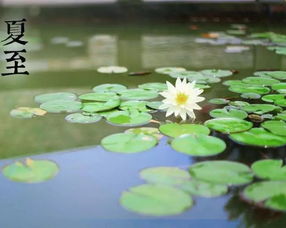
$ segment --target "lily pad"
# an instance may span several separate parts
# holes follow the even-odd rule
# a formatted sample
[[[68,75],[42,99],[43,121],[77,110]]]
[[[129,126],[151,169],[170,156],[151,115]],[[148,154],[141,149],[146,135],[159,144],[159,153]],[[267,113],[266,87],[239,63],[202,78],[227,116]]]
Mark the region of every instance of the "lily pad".
[[[81,102],[76,101],[62,100],[53,100],[41,104],[40,107],[40,108],[45,110],[50,113],[58,113],[65,112],[70,113],[79,111],[82,105]]]
[[[267,94],[269,95],[264,95],[262,98],[263,101],[268,102],[274,102],[278,100],[282,99],[286,96],[283,94]]]
[[[119,84],[102,84],[100,85],[99,85],[93,88],[93,91],[96,92],[102,93],[105,92],[109,92],[116,93],[127,89],[127,87],[123,85]]]
[[[223,85],[227,86],[240,85],[244,85],[244,83],[240,80],[227,80],[223,82]]]
[[[260,160],[253,163],[251,167],[256,176],[263,179],[278,180],[286,180],[286,166],[283,166],[283,162],[282,160],[264,159],[265,160]]]
[[[209,128],[214,130],[219,131],[223,133],[230,133],[247,131],[248,129],[252,128],[253,124],[252,123],[241,119],[235,118],[215,118],[217,119],[212,119],[205,122],[204,124]]]
[[[108,74],[115,73],[124,73],[128,71],[129,70],[125,67],[119,66],[102,66],[104,67],[99,67],[97,70],[98,72],[103,73],[110,73]]]
[[[278,106],[282,107],[286,107],[286,99],[285,98],[283,99],[279,99],[275,101],[275,104]]]
[[[207,102],[214,104],[220,105],[221,104],[228,104],[229,102],[229,100],[222,98],[215,98],[211,99]]]
[[[133,111],[131,110],[136,110],[140,112],[146,112],[150,110],[146,107],[147,103],[146,101],[142,101],[130,100],[131,101],[126,101],[121,103],[119,108],[122,110]]]
[[[147,102],[147,106],[152,109],[159,110],[160,110],[160,106],[164,103],[160,101],[149,101],[151,102]]]
[[[98,101],[102,102],[105,101],[109,101],[110,99],[114,99],[119,97],[115,94],[117,93],[109,92],[103,92],[99,93],[99,92],[97,93],[90,93],[84,94],[79,96],[80,99],[86,101]]]
[[[280,107],[270,104],[250,104],[250,105],[242,107],[242,111],[243,110],[249,113],[262,114],[274,111],[276,111],[280,110]]]
[[[119,106],[120,104],[120,100],[115,98],[116,99],[111,99],[106,102],[87,102],[82,104],[82,106],[81,110],[85,111],[83,112],[93,113],[97,112],[106,111],[113,109]]]
[[[85,124],[94,123],[98,122],[102,118],[101,116],[96,114],[92,115],[84,115],[80,113],[74,113],[72,114],[71,114],[65,117],[65,120],[72,123],[78,123]]]
[[[228,189],[227,185],[216,184],[198,180],[194,179],[190,180],[183,183],[178,187],[182,190],[191,194],[191,195],[195,195],[203,197],[215,197],[219,196],[224,195],[227,193]]]
[[[139,88],[147,90],[151,90],[161,92],[165,90],[167,90],[167,86],[166,83],[152,82],[154,83],[145,83],[138,86]]]
[[[285,211],[286,209],[286,204],[285,200],[286,194],[286,182],[284,181],[264,181],[262,182],[258,182],[250,185],[244,189],[243,194],[244,197],[256,203],[264,203],[264,206],[272,209]]]
[[[134,128],[128,129],[124,132],[126,133],[141,134],[150,135],[154,137],[158,140],[160,140],[163,136],[160,132],[158,128],[148,127],[143,127],[139,128]]]
[[[121,205],[127,209],[141,214],[147,215],[160,216],[175,215],[179,214],[183,212],[191,207],[193,203],[192,198],[188,194],[183,191],[170,186],[162,185],[156,185],[146,184],[130,188],[129,190],[122,193],[120,200]]]
[[[254,75],[265,76],[270,76],[276,79],[281,80],[286,80],[286,71],[260,71],[262,72],[258,72],[254,73]]]
[[[187,181],[190,180],[190,174],[186,171],[185,170],[174,167],[154,167],[150,168],[144,169],[140,172],[140,177],[146,181],[152,184],[158,184],[171,185],[176,186],[182,184]]]
[[[282,120],[286,121],[286,111],[285,111],[281,113],[279,113],[277,114],[275,118],[275,119]]]
[[[175,78],[187,78],[192,80],[193,79],[197,81],[199,81],[204,78],[202,77],[205,76],[201,73],[196,71],[183,71],[179,72],[174,72],[169,74],[170,77]]]
[[[253,175],[249,167],[243,164],[237,162],[227,161],[206,161],[200,162],[195,164],[191,166],[189,170],[192,177],[199,180],[205,181],[210,183],[228,185],[236,185],[245,184],[251,182],[253,178]]]
[[[156,68],[155,71],[156,73],[165,74],[169,74],[175,72],[179,72],[186,71],[186,69],[181,67],[162,67],[160,68]]]
[[[202,134],[197,134],[193,135],[183,135],[174,139],[171,145],[173,149],[179,152],[190,155],[195,156],[209,156],[216,155],[223,152],[225,150],[226,146],[225,142],[224,141],[220,139],[215,137]]]
[[[279,83],[279,80],[274,79],[270,78],[262,77],[247,77],[242,80],[242,82],[243,82],[247,84],[258,85],[266,86],[270,86],[274,84]]]
[[[273,133],[273,134],[282,136],[286,136],[286,123],[284,121],[280,120],[268,120],[270,121],[266,121],[260,125],[262,126],[262,127],[268,130]]]
[[[242,108],[246,106],[247,106],[251,105],[247,102],[243,101],[232,101],[228,104],[230,105],[238,108]]]
[[[277,91],[286,89],[286,83],[276,83],[278,84],[274,84],[270,87],[272,87],[272,89]]]
[[[262,96],[256,93],[244,93],[240,95],[242,96],[240,97],[247,99],[260,99],[261,97]]]
[[[76,100],[77,96],[75,94],[67,92],[58,92],[56,93],[48,93],[35,96],[35,99],[34,97],[35,102],[40,103],[40,104],[43,103],[50,101],[57,100],[67,100],[72,101]]]
[[[127,133],[116,133],[118,134],[113,134],[106,137],[101,140],[101,144],[104,148],[105,149],[112,152],[121,153],[125,153],[129,154],[132,153],[136,153],[148,150],[155,146],[157,143],[157,141],[155,137],[148,135],[141,134]]]
[[[24,119],[31,118],[35,116],[42,116],[46,114],[47,112],[45,110],[38,108],[22,107],[18,107],[18,108],[11,110],[10,115],[11,116],[15,118],[19,118]]]
[[[56,176],[59,171],[57,164],[51,161],[45,160],[33,160],[29,158],[27,158],[24,162],[20,162],[20,161],[13,163],[3,168],[3,175],[7,178],[13,181],[19,182],[30,183],[34,183],[46,181]]]
[[[266,87],[262,86],[254,85],[250,85],[246,84],[242,85],[243,84],[239,85],[238,84],[234,85],[231,85],[229,88],[230,91],[237,93],[242,93],[240,94],[247,93],[254,93],[262,95],[262,94],[266,94],[270,92],[270,89]]]
[[[164,124],[159,127],[159,130],[165,135],[172,137],[177,137],[186,134],[203,134],[208,135],[210,132],[210,130],[206,127],[202,125],[196,124],[185,124],[171,123],[167,123],[169,124]]]
[[[209,113],[211,117],[217,118],[222,117],[230,117],[242,119],[245,119],[248,115],[245,111],[234,109],[229,110],[225,109],[215,109],[211,111],[209,112],[211,113]]]
[[[270,132],[269,132],[262,128],[253,128],[248,131],[232,134],[230,135],[230,139],[231,139],[241,144],[256,146],[265,147],[265,148],[270,147],[277,147],[281,146],[286,145],[286,137],[276,135]]]
[[[129,90],[122,91],[120,92],[121,96],[121,99],[126,100],[147,100],[156,98],[158,96],[158,92],[154,91],[150,91],[142,89],[127,89]]]
[[[110,114],[106,116],[107,121],[112,124],[122,126],[136,126],[143,125],[149,123],[152,118],[152,117],[150,114],[146,113],[130,113],[126,111],[118,111]]]
[[[227,70],[213,69],[209,69],[205,70],[199,71],[205,75],[215,77],[227,77],[232,75],[233,74],[232,71]]]

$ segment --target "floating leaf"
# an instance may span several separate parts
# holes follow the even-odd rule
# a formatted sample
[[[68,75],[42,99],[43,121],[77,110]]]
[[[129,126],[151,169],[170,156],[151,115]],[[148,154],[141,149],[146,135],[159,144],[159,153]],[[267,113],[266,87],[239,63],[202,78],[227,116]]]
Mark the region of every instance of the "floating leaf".
[[[31,118],[35,116],[42,116],[46,114],[47,112],[45,110],[38,108],[22,107],[18,107],[18,108],[11,110],[10,115],[11,116],[15,118],[21,118],[25,119],[27,118]]]
[[[253,124],[250,122],[236,118],[215,118],[217,119],[212,119],[205,122],[204,124],[211,129],[222,132],[223,133],[230,133],[247,131],[248,129],[252,128]]]
[[[175,72],[179,72],[186,71],[186,69],[181,67],[163,67],[155,69],[156,74],[157,73],[164,74],[169,74]]]
[[[116,133],[118,134],[113,134],[106,137],[101,140],[101,144],[106,150],[119,153],[135,153],[145,151],[150,149],[156,145],[157,141],[155,137],[148,135],[141,134],[127,133]]]
[[[209,112],[210,116],[215,118],[222,117],[231,117],[235,118],[244,119],[248,116],[246,112],[241,110],[231,109],[232,110],[222,109],[215,109]]]
[[[159,107],[164,103],[160,101],[149,101],[151,102],[147,102],[147,106],[153,109],[160,110],[160,108]]]
[[[53,100],[41,104],[40,107],[40,108],[45,110],[50,113],[57,113],[66,112],[68,113],[75,112],[79,111],[82,105],[81,102],[76,101],[62,100]]]
[[[198,180],[194,179],[193,179],[189,181],[186,181],[179,186],[180,189],[185,191],[191,194],[191,195],[195,195],[203,197],[215,197],[223,195],[227,193],[228,189],[227,185],[216,184]]]
[[[191,197],[186,193],[180,190],[170,186],[162,185],[154,185],[146,184],[130,188],[129,190],[122,193],[120,200],[121,205],[127,209],[141,214],[157,216],[176,215],[181,213],[192,206],[193,202]]]
[[[211,87],[209,85],[199,84],[195,84],[195,88],[203,89],[207,89]]]
[[[65,120],[69,121],[67,122],[76,123],[86,124],[98,122],[102,117],[99,115],[95,114],[88,116],[90,115],[84,115],[80,113],[74,113],[72,114],[71,114],[65,117]]]
[[[286,80],[286,71],[263,71],[259,72],[255,72],[254,75],[263,76],[269,76],[279,80]]]
[[[245,93],[241,94],[241,97],[247,99],[260,99],[261,95],[260,95],[256,93]]]
[[[150,91],[142,89],[127,89],[129,90],[122,91],[120,92],[121,96],[121,99],[126,100],[147,100],[156,98],[158,96],[158,92],[154,91]]]
[[[270,92],[270,89],[266,87],[263,86],[251,85],[246,84],[242,85],[243,84],[239,85],[237,84],[235,85],[231,85],[229,88],[230,91],[237,93],[251,93],[262,94],[266,94]]]
[[[266,121],[260,125],[262,126],[262,127],[268,130],[273,133],[273,134],[282,136],[286,136],[286,123],[284,121],[280,120],[268,120],[270,121]]]
[[[24,162],[19,162],[19,161],[11,164],[3,168],[3,175],[7,178],[13,181],[19,182],[30,183],[34,183],[46,181],[56,176],[59,171],[57,164],[51,161],[45,160],[33,160],[29,158]]]
[[[286,180],[286,166],[283,166],[283,162],[282,160],[264,159],[265,160],[260,160],[253,163],[251,167],[256,176],[263,179],[278,180]]]
[[[160,133],[159,129],[151,127],[143,127],[139,128],[134,128],[128,129],[124,132],[126,133],[141,134],[150,135],[154,137],[158,140],[159,140],[164,136]]]
[[[202,77],[205,76],[201,73],[196,71],[183,71],[179,72],[174,72],[169,74],[169,76],[175,78],[179,78],[184,79],[182,78],[187,78],[192,80],[193,79],[197,81],[199,81],[204,78]]]
[[[228,86],[240,85],[244,85],[244,83],[240,80],[227,80],[223,82],[223,85]]]
[[[286,113],[285,111],[283,112],[276,115],[278,116],[274,117],[279,120],[283,120],[286,121]]]
[[[152,117],[150,114],[146,113],[130,113],[126,111],[118,111],[110,114],[106,116],[107,121],[112,124],[122,126],[134,126],[143,125],[149,123],[152,118]]]
[[[150,168],[144,169],[140,172],[140,177],[146,181],[152,184],[159,184],[172,185],[174,186],[182,184],[187,181],[190,180],[190,174],[186,171],[185,170],[174,167],[154,167]]]
[[[160,92],[166,90],[167,90],[167,86],[166,83],[152,82],[154,83],[145,83],[138,86],[139,88],[147,90],[151,90]]]
[[[165,135],[172,137],[177,137],[186,134],[203,134],[208,135],[210,132],[210,130],[206,127],[202,125],[196,124],[185,124],[171,123],[167,123],[169,124],[164,124],[159,127],[159,130]]]
[[[252,104],[242,107],[242,111],[243,110],[249,113],[262,114],[274,111],[279,111],[280,109],[280,107],[274,105],[268,104]]]
[[[120,104],[120,100],[117,98],[113,99],[111,99],[106,102],[91,102],[83,103],[82,106],[81,110],[85,111],[83,112],[93,113],[97,112],[106,111],[113,109],[119,106]]]
[[[279,99],[275,101],[275,104],[281,107],[286,107],[286,99],[285,98],[283,99]]]
[[[98,101],[102,102],[105,101],[109,101],[109,100],[118,98],[119,97],[115,94],[117,93],[109,92],[103,92],[99,93],[100,92],[96,93],[89,93],[81,95],[78,97],[82,100],[89,101]]]
[[[250,185],[244,189],[243,194],[244,197],[256,203],[263,203],[264,201],[264,206],[272,209],[279,210],[286,210],[286,204],[285,200],[286,194],[286,182],[284,181],[265,181],[261,182],[258,182]]]
[[[104,67],[99,67],[97,70],[98,72],[103,73],[110,73],[108,74],[115,73],[124,73],[128,71],[129,70],[125,67],[119,66],[102,66]]]
[[[247,77],[242,80],[242,82],[243,82],[247,84],[258,85],[266,86],[270,86],[274,84],[279,83],[279,80],[274,79],[270,78],[262,77]]]
[[[263,101],[268,102],[274,102],[278,100],[282,99],[286,96],[283,94],[271,94],[267,95],[264,95],[262,98]]]
[[[229,104],[229,105],[234,106],[239,108],[243,108],[243,107],[251,105],[247,102],[243,101],[231,101]]]
[[[215,137],[202,134],[196,134],[194,135],[183,135],[174,139],[171,145],[173,149],[179,152],[195,156],[209,156],[216,155],[223,152],[226,148],[226,144],[220,139]]]
[[[127,89],[127,87],[123,85],[119,84],[102,84],[100,85],[99,85],[93,88],[93,91],[96,92],[102,93],[103,92],[111,92],[116,93]]]
[[[195,164],[191,166],[189,170],[192,177],[200,180],[216,184],[231,185],[237,185],[244,184],[248,183],[252,181],[253,177],[252,173],[249,167],[243,164],[237,162],[227,161],[206,161],[204,162],[200,162]]]
[[[150,110],[146,107],[147,103],[146,101],[142,101],[130,100],[131,101],[126,101],[121,103],[119,108],[122,110],[128,110],[126,111],[136,110],[140,112],[146,112]]]
[[[270,87],[272,87],[272,89],[277,91],[286,89],[286,83],[276,83],[278,84],[274,84]]]
[[[44,103],[49,101],[58,100],[65,100],[72,101],[76,100],[77,96],[75,94],[67,92],[59,92],[55,93],[48,93],[35,96],[34,100],[38,103]]]
[[[220,104],[228,104],[229,102],[229,100],[222,98],[212,98],[214,99],[210,99],[208,102],[210,103],[219,105]]]
[[[286,145],[286,137],[276,135],[267,131],[262,128],[253,128],[248,131],[232,134],[230,135],[230,139],[231,139],[241,144],[245,144],[248,145],[266,147],[264,148],[271,147],[277,147],[281,146]]]
[[[205,75],[215,77],[224,77],[231,76],[233,74],[232,71],[227,70],[213,69],[209,69],[205,70],[202,70],[201,73],[203,73]]]

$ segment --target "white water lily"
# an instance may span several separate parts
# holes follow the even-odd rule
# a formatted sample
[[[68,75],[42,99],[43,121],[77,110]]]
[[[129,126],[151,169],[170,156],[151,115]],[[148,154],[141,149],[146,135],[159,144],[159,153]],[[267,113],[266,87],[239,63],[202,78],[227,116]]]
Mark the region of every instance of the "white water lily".
[[[191,119],[195,119],[195,115],[194,110],[200,110],[201,108],[197,103],[204,100],[206,98],[198,96],[204,91],[195,87],[195,80],[191,83],[186,81],[185,77],[181,82],[181,78],[177,78],[176,82],[174,87],[170,82],[166,82],[167,86],[167,90],[159,94],[166,98],[162,101],[163,103],[159,108],[167,111],[165,116],[167,117],[173,114],[177,117],[179,116],[185,121],[188,115]]]

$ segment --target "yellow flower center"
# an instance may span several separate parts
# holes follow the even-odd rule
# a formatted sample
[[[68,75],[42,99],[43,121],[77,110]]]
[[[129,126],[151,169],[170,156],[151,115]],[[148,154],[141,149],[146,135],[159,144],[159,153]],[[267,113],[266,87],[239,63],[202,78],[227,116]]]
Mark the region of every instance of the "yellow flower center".
[[[176,100],[177,104],[181,105],[186,104],[187,100],[188,100],[188,96],[186,94],[182,93],[178,93],[176,97]]]

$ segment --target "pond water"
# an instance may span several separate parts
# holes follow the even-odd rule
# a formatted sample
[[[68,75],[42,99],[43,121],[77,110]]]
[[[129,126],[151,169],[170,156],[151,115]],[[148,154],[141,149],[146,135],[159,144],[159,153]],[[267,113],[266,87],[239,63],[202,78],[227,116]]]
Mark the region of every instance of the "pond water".
[[[88,25],[80,24],[68,25],[47,24],[31,24],[26,34],[30,42],[27,55],[27,66],[31,76],[0,77],[0,116],[1,120],[0,131],[1,147],[0,151],[1,165],[7,164],[17,157],[28,157],[50,159],[57,162],[61,171],[55,179],[36,185],[24,185],[7,181],[1,175],[0,180],[2,193],[0,197],[1,205],[0,214],[4,215],[1,227],[109,227],[116,224],[120,227],[142,227],[156,218],[145,216],[141,216],[123,209],[118,202],[121,192],[135,185],[143,183],[138,174],[142,168],[157,166],[173,166],[185,168],[198,161],[223,159],[242,162],[249,165],[265,156],[265,152],[269,153],[269,157],[284,157],[285,149],[268,150],[239,146],[224,138],[227,144],[227,150],[218,156],[202,158],[193,157],[175,152],[168,144],[166,137],[154,148],[146,152],[129,155],[110,153],[98,146],[102,138],[113,133],[122,132],[129,127],[111,126],[103,120],[94,124],[72,124],[65,121],[65,114],[50,114],[44,117],[24,120],[10,117],[9,113],[12,108],[23,106],[37,106],[32,98],[36,95],[49,92],[67,91],[79,94],[90,92],[94,86],[106,83],[120,83],[132,89],[145,82],[164,82],[168,80],[172,83],[176,80],[166,75],[155,73],[154,68],[168,66],[179,66],[191,70],[199,70],[216,68],[221,69],[238,70],[237,74],[226,79],[239,79],[253,75],[253,72],[267,69],[286,70],[286,56],[278,55],[262,46],[250,46],[250,50],[240,53],[224,53],[225,46],[212,46],[208,44],[199,44],[194,41],[200,34],[210,31],[225,31],[229,24],[198,24],[199,30],[191,31],[188,24],[148,24]],[[230,227],[283,227],[286,221],[286,215],[257,208],[241,200],[239,196],[239,188],[231,188],[227,195],[211,199],[196,197],[194,207],[181,215],[162,218],[155,220],[165,227],[181,226],[186,227],[195,226]],[[220,83],[215,83],[203,93],[207,100],[202,103],[203,109],[197,113],[196,123],[201,123],[210,118],[207,112],[216,106],[207,103],[209,99],[219,97],[230,98],[239,96],[230,92]],[[99,74],[96,70],[101,65],[119,65],[127,67],[131,71],[152,71],[149,76],[129,76],[125,74]],[[249,24],[251,32],[264,32],[270,29],[263,25]],[[155,113],[152,118],[159,121],[165,121],[164,113]],[[281,28],[273,26],[270,31],[285,32]],[[71,42],[61,43],[62,38],[68,38]],[[159,127],[155,122],[145,126]],[[23,221],[25,226],[19,225],[19,221]],[[18,217],[17,221],[13,220],[14,216]]]

